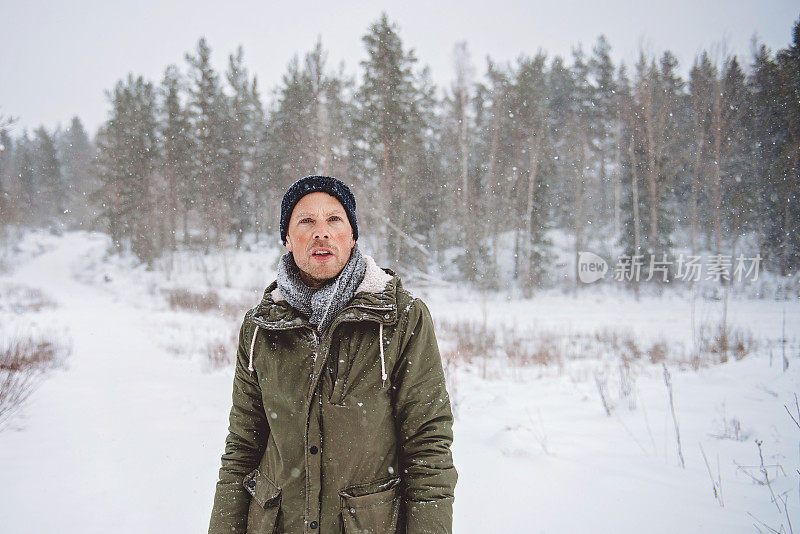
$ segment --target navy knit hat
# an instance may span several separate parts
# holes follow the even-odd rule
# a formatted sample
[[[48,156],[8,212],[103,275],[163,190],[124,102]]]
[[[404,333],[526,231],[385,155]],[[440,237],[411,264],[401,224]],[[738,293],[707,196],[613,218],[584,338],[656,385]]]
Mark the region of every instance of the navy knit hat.
[[[324,192],[336,198],[344,208],[353,231],[354,240],[358,240],[358,231],[356,213],[356,203],[355,198],[348,186],[336,178],[326,176],[312,175],[300,179],[290,186],[283,198],[281,205],[280,232],[282,241],[285,245],[291,215],[294,208],[301,198],[308,194],[315,192]]]

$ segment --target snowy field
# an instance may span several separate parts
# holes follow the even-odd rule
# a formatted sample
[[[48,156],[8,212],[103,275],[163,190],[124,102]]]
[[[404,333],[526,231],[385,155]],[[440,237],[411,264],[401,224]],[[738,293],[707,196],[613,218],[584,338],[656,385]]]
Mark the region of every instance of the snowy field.
[[[689,360],[694,330],[690,301],[676,294],[635,300],[632,295],[605,290],[583,292],[578,298],[553,292],[524,301],[440,288],[420,290],[439,325],[443,353],[451,355],[459,348],[455,325],[470,323],[493,331],[549,340],[556,360],[549,365],[518,365],[503,357],[447,357],[447,373],[456,414],[454,456],[460,479],[456,491],[454,529],[455,533],[678,533],[789,532],[800,525],[800,430],[787,411],[800,418],[794,397],[800,390],[800,302],[730,298],[727,324],[747,339],[748,355],[717,365]],[[59,367],[51,371],[0,435],[0,533],[83,533],[194,533],[206,531],[226,431],[233,368],[211,364],[210,355],[232,351],[242,313],[258,301],[264,286],[274,278],[275,251],[265,249],[208,256],[175,256],[170,272],[145,270],[131,261],[107,255],[108,238],[100,234],[70,233],[60,236],[30,234],[2,259],[8,270],[0,275],[0,344],[17,335],[46,336],[71,349]],[[188,311],[169,304],[185,288],[214,293],[211,312]],[[722,303],[697,300],[694,306],[694,325],[717,323],[722,315]],[[671,406],[657,347],[667,347],[664,357],[671,375],[673,400],[685,467],[681,467]],[[643,354],[623,367],[617,350],[635,345]],[[25,304],[32,294],[45,303],[39,307]]]

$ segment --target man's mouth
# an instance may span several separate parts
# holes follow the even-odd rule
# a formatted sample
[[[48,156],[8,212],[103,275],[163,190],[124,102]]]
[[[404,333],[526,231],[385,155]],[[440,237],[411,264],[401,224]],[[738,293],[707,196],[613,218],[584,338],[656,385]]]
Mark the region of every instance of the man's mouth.
[[[321,258],[328,257],[333,255],[331,251],[325,250],[318,250],[313,252],[312,251],[312,256],[319,258]]]

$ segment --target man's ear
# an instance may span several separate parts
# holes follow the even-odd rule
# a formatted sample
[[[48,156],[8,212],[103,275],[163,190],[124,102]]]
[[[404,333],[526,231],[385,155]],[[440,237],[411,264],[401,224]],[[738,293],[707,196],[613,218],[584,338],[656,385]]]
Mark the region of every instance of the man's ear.
[[[292,244],[290,236],[287,233],[285,246],[289,252],[293,252],[293,244]]]

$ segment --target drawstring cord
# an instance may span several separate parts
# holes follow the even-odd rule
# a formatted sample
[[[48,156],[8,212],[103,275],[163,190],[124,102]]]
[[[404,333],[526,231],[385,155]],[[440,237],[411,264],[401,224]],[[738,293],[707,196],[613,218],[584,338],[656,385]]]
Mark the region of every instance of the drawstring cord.
[[[251,374],[254,370],[253,365],[253,354],[254,346],[259,327],[259,325],[255,325],[255,329],[250,348],[248,369]]]
[[[387,376],[385,368],[385,361],[383,343],[383,323],[379,323],[379,341],[380,351],[381,369],[382,387],[384,387]]]

